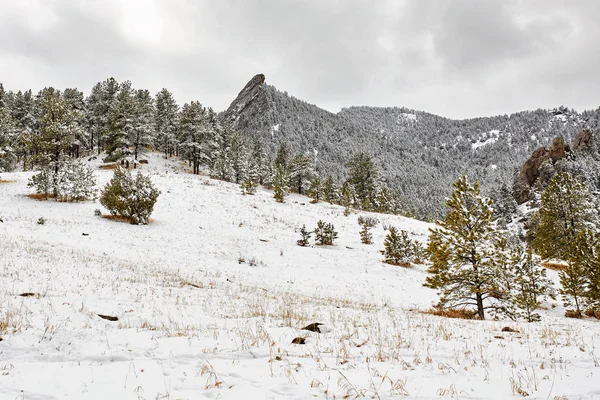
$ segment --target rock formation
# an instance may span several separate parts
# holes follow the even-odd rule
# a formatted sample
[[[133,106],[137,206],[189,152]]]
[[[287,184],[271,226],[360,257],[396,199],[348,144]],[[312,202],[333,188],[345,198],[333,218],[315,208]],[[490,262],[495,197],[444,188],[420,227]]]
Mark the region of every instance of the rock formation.
[[[240,117],[247,112],[250,107],[257,103],[258,98],[260,97],[262,85],[265,83],[265,74],[257,74],[247,83],[225,112],[221,116],[222,121],[229,124],[238,125]],[[265,98],[262,102],[259,99],[258,103],[267,103]]]
[[[552,140],[549,150],[545,147],[541,147],[535,150],[523,165],[520,172],[515,178],[513,185],[513,196],[518,204],[522,204],[531,199],[531,188],[536,182],[540,176],[540,168],[545,161],[549,160],[553,163],[565,158],[570,150],[569,146],[565,144],[563,137],[556,137]]]

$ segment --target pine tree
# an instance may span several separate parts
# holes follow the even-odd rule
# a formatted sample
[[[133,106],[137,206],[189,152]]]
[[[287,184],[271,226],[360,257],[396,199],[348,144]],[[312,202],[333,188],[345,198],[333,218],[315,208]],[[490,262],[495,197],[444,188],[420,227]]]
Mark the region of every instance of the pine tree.
[[[337,188],[335,184],[331,175],[328,175],[323,184],[323,189],[322,191],[324,200],[329,203],[336,203],[338,200],[338,193]]]
[[[255,137],[253,141],[251,154],[249,158],[248,174],[253,181],[263,186],[269,179],[268,175],[271,167],[267,168],[270,163],[267,155],[264,150],[262,142],[258,137]]]
[[[245,180],[248,174],[249,166],[248,160],[249,156],[247,149],[246,138],[241,132],[236,130],[232,132],[229,150],[229,157],[231,161],[233,176],[233,180],[235,183],[239,183]]]
[[[297,241],[298,246],[300,246],[305,247],[309,245],[310,241],[310,237],[312,233],[312,232],[306,230],[306,226],[304,224],[300,230],[301,238],[301,239]]]
[[[290,151],[287,142],[282,142],[279,148],[274,162],[274,166],[276,169],[280,169],[284,171],[289,171]]]
[[[322,185],[321,180],[318,175],[314,175],[310,182],[310,184],[309,188],[307,192],[308,196],[312,199],[312,203],[318,203],[322,196]]]
[[[17,129],[15,124],[9,113],[8,109],[4,107],[0,107],[0,171],[11,171],[16,161],[16,149],[18,137],[17,136]]]
[[[334,226],[330,223],[326,223],[321,220],[319,220],[316,227],[314,231],[315,235],[315,240],[317,245],[333,245],[334,241],[338,236],[337,232],[335,230]]]
[[[276,201],[282,203],[285,201],[285,197],[289,191],[289,178],[288,174],[284,169],[280,167],[275,167],[275,173],[273,179],[273,183],[274,197]]]
[[[305,154],[297,154],[291,161],[289,165],[291,185],[297,193],[304,194],[306,190],[307,185],[314,174],[313,159],[309,156]]]
[[[541,317],[535,310],[539,309],[541,303],[549,297],[554,297],[552,289],[552,282],[546,276],[546,270],[539,265],[539,258],[535,256],[530,248],[525,249],[521,243],[517,239],[508,245],[508,264],[505,268],[510,268],[510,274],[506,274],[510,279],[509,285],[512,287],[514,304],[519,311],[515,314],[530,322],[539,321]]]
[[[364,223],[360,232],[361,240],[362,244],[372,244],[373,242],[373,236],[371,232],[370,233],[370,228],[368,224]]]
[[[588,189],[585,184],[572,174],[564,172],[557,174],[551,179],[542,196],[542,202],[539,212],[539,220],[535,232],[535,237],[532,244],[539,254],[544,258],[557,258],[568,261],[572,243],[578,234],[586,228],[597,225],[597,212]]]
[[[135,103],[134,94],[130,81],[125,81],[120,86],[119,91],[114,101],[110,106],[108,118],[108,130],[105,134],[104,146],[108,154],[107,161],[116,161],[131,154],[130,147],[131,143],[130,138],[134,136]]]
[[[86,100],[86,115],[85,119],[87,128],[91,135],[90,140],[92,148],[96,144],[98,148],[98,155],[105,145],[104,141],[110,130],[110,111],[116,99],[117,94],[119,91],[119,83],[112,77],[104,81],[97,83],[92,89],[90,95]]]
[[[573,243],[568,266],[564,271],[564,278],[563,289],[565,289],[564,298],[568,304],[576,306],[578,311],[584,306],[589,309],[597,311],[600,310],[600,235],[596,232],[586,229],[579,233]],[[563,281],[563,276],[560,274],[561,282]]]
[[[154,123],[153,119],[155,114],[153,99],[151,96],[149,91],[140,89],[135,92],[134,105],[133,125],[129,141],[133,147],[133,153],[135,161],[144,153],[146,149],[151,147],[155,139]]]
[[[439,290],[440,297],[439,308],[462,308],[475,307],[480,319],[485,319],[485,313],[489,310],[496,313],[506,312],[510,303],[510,289],[506,287],[507,280],[503,271],[496,259],[495,244],[497,240],[497,234],[493,222],[493,210],[491,200],[481,196],[479,183],[469,184],[465,175],[453,184],[454,190],[448,202],[445,220],[438,221],[439,228],[430,230],[428,249],[432,263],[428,271],[431,275],[427,277],[424,286]]]
[[[410,239],[408,234],[409,233],[403,230],[399,231],[393,226],[389,228],[389,232],[386,236],[384,243],[385,248],[384,252],[384,262],[389,264],[409,267],[414,255],[413,252],[413,244]]]
[[[176,150],[177,144],[176,136],[178,127],[178,114],[179,108],[172,94],[165,87],[155,95],[155,103],[154,130],[156,134],[155,142],[157,149],[163,151],[166,157],[172,156]]]
[[[85,126],[85,112],[86,106],[83,92],[82,92],[75,88],[67,88],[63,93],[63,97],[66,103],[68,104],[75,115],[75,129],[74,133],[75,139],[72,147],[70,151],[70,157],[79,158],[81,150],[85,148],[90,149],[92,148],[92,142],[88,131]]]
[[[180,155],[189,162],[192,166],[194,174],[199,174],[200,165],[210,165],[212,158],[212,153],[216,147],[206,111],[198,101],[191,101],[193,102],[184,104],[179,117],[179,122],[177,134],[178,144],[180,151]]]
[[[349,176],[347,181],[352,187],[356,195],[358,206],[363,209],[367,210],[371,209],[376,203],[377,192],[380,185],[380,174],[379,170],[375,164],[371,155],[363,152],[359,152],[352,155],[347,165],[349,169]]]
[[[249,176],[242,182],[241,187],[243,196],[244,195],[248,194],[249,195],[253,195],[256,193],[257,183]]]

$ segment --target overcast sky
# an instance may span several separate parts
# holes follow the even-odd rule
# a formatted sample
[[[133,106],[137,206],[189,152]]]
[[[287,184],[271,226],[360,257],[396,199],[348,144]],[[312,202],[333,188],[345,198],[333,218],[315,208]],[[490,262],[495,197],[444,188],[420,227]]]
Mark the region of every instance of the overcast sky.
[[[179,102],[197,100],[219,111],[225,109],[248,80],[257,73],[264,73],[268,83],[297,97],[334,112],[351,105],[404,106],[455,118],[503,114],[526,109],[547,108],[563,105],[580,110],[600,107],[600,8],[594,0],[585,1],[525,0],[520,1],[382,0],[317,0],[311,1],[273,0],[0,0],[0,80],[8,90],[33,88],[34,92],[45,86],[78,87],[87,94],[94,83],[113,76],[119,81],[130,79],[136,88],[146,88],[154,92],[167,86]]]

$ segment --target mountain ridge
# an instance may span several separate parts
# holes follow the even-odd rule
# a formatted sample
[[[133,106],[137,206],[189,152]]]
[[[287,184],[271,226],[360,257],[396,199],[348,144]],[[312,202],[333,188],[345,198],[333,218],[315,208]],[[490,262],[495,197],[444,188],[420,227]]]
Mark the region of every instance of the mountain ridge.
[[[445,197],[450,193],[452,183],[460,175],[464,174],[481,181],[485,193],[503,185],[510,185],[514,174],[536,148],[549,145],[553,137],[562,136],[568,143],[580,130],[587,129],[596,132],[600,126],[600,109],[579,112],[563,107],[551,110],[540,109],[496,116],[456,120],[405,107],[350,106],[333,113],[290,95],[266,83],[263,74],[258,74],[248,83],[226,111],[222,113],[222,118],[251,137],[261,139],[272,155],[282,142],[287,142],[293,151],[314,154],[318,173],[331,175],[339,181],[344,176],[346,163],[352,153],[359,150],[371,153],[379,163],[387,183],[399,192],[408,213],[426,219],[432,219],[443,215]],[[248,98],[246,88],[252,83],[252,97]],[[240,112],[236,111],[241,103],[246,104]]]

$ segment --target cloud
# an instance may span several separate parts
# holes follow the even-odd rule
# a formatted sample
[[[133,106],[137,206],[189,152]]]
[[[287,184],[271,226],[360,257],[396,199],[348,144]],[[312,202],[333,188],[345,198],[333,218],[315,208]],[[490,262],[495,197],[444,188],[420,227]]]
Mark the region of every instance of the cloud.
[[[596,22],[599,16],[593,1],[565,2],[557,0],[454,1],[416,0],[399,1],[333,0],[244,0],[206,0],[88,1],[0,0],[3,12],[0,16],[0,80],[10,89],[40,88],[44,86],[77,87],[87,92],[96,82],[113,75],[117,80],[131,79],[134,85],[155,91],[168,87],[180,102],[198,100],[219,110],[224,109],[248,80],[256,73],[266,73],[267,82],[298,97],[333,111],[349,105],[394,105],[420,109],[452,117],[489,115],[563,104],[580,109],[597,107],[599,83],[595,71],[600,55],[595,49],[600,32]]]

